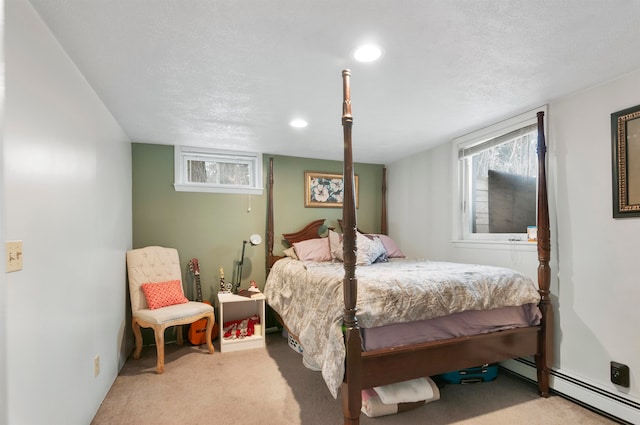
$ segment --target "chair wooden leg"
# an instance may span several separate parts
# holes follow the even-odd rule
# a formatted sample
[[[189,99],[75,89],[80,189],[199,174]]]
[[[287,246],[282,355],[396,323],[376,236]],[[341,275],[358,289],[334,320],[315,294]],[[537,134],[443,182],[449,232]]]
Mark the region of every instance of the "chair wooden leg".
[[[207,318],[206,333],[205,339],[208,347],[209,353],[214,353],[214,348],[211,339],[212,332],[215,321],[215,318],[213,314]]]
[[[132,325],[135,341],[135,350],[133,356],[135,360],[139,359],[141,354],[142,348],[142,339],[141,330],[139,324],[135,318],[132,321]]]
[[[153,326],[154,333],[157,350],[157,365],[156,369],[158,374],[162,374],[164,371],[164,334],[165,328],[162,326]]]
[[[184,341],[183,340],[183,329],[182,325],[178,325],[176,326],[177,340],[177,344],[179,345],[183,345]]]

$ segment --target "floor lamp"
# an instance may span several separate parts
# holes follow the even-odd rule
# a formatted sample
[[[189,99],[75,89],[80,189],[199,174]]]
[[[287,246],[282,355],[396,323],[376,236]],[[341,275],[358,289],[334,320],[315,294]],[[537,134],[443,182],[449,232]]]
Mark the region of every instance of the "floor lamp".
[[[260,244],[262,240],[261,236],[257,234],[252,234],[248,240],[243,240],[242,251],[240,259],[237,264],[236,276],[236,280],[233,285],[232,292],[236,295],[240,287],[243,267],[245,254],[245,248],[248,243],[252,246],[256,246]]]

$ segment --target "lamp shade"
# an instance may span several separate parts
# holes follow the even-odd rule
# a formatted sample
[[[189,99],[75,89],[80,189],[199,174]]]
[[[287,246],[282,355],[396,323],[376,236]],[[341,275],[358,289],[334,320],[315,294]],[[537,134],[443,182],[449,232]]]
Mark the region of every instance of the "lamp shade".
[[[260,235],[258,234],[252,234],[249,238],[249,242],[254,246],[259,245],[262,241],[262,239]]]

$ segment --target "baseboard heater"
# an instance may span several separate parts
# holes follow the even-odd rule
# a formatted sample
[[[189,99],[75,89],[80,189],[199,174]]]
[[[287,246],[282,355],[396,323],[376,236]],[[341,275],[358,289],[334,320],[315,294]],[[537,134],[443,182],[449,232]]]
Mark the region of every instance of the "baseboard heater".
[[[640,404],[594,385],[580,380],[557,370],[551,370],[550,386],[553,392],[561,396],[622,424],[640,424]],[[529,359],[519,358],[499,363],[504,369],[534,383],[537,381],[537,373],[535,363]]]

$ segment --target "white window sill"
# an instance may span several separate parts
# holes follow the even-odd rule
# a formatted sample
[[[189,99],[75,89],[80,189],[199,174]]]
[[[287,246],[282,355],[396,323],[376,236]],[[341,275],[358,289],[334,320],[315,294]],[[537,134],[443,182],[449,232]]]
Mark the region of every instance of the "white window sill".
[[[453,240],[452,243],[455,248],[473,249],[494,250],[501,250],[535,252],[537,249],[537,242],[519,241],[511,241],[479,240]]]
[[[228,187],[210,186],[199,184],[192,184],[194,185],[174,183],[174,187],[175,191],[194,192],[224,193],[246,194],[257,195],[262,195],[263,191],[263,188],[250,188]]]

